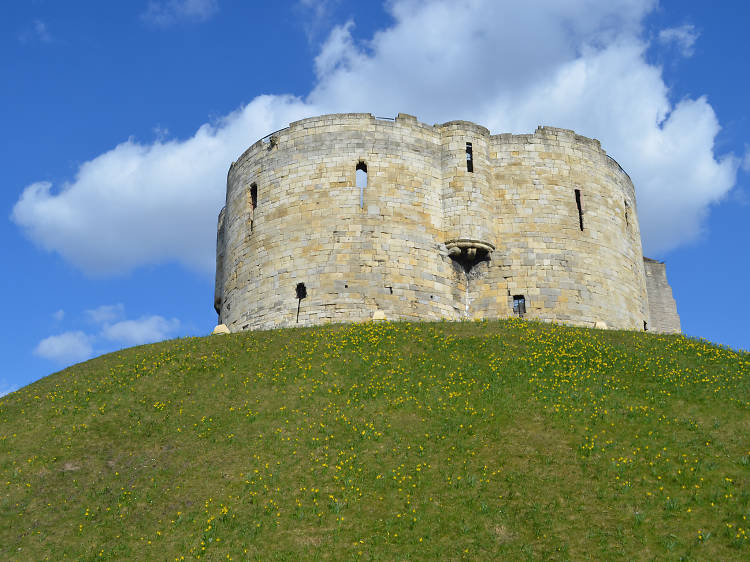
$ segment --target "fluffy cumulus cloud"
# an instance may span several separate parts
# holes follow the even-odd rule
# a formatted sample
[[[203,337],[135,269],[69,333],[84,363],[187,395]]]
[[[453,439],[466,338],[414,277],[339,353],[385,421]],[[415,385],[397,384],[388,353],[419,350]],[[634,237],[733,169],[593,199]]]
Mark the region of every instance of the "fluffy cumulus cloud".
[[[72,363],[82,361],[91,357],[93,353],[92,338],[88,335],[81,331],[70,331],[48,337],[40,341],[34,351],[36,355],[58,363]]]
[[[191,138],[184,141],[159,141],[149,144],[141,144],[131,139],[81,166],[74,180],[57,190],[48,182],[34,183],[26,188],[14,208],[12,218],[42,247],[55,251],[88,273],[99,275],[123,273],[141,265],[177,261],[192,268],[210,272],[214,262],[216,220],[224,200],[226,175],[230,163],[258,138],[316,110],[292,97],[260,96],[246,106],[212,124],[204,124]]]
[[[210,273],[213,266],[216,215],[223,201],[227,167],[250,143],[296,119],[325,112],[359,111],[385,115],[409,112],[429,123],[465,118],[487,126],[494,132],[531,132],[540,124],[564,127],[601,140],[603,146],[627,170],[636,185],[645,252],[657,255],[699,236],[709,208],[732,188],[740,159],[714,153],[714,140],[721,126],[706,98],[671,99],[659,68],[648,63],[646,53],[650,46],[642,28],[645,16],[654,9],[655,0],[581,0],[566,2],[547,0],[514,4],[492,0],[395,0],[387,4],[394,22],[366,41],[356,37],[356,21],[334,27],[314,60],[317,82],[304,99],[284,95],[262,96],[215,123],[203,125],[187,140],[158,140],[148,145],[129,140],[82,165],[73,180],[57,188],[44,181],[27,186],[13,209],[13,219],[34,241],[93,274],[121,273],[145,264],[175,261]],[[692,28],[675,28],[659,39],[691,50],[696,36]]]
[[[142,317],[136,320],[125,320],[117,322],[113,324],[104,326],[102,336],[107,339],[123,345],[137,345],[159,341],[166,339],[175,335],[181,323],[176,319],[166,319],[158,315]]]
[[[146,9],[141,16],[144,21],[150,24],[162,27],[167,27],[172,25],[181,21],[190,21],[199,22],[207,20],[218,11],[218,5],[217,0],[152,0],[148,4]]]
[[[98,333],[89,336],[99,341],[106,340],[121,346],[130,346],[161,341],[175,336],[180,326],[179,320],[174,318],[168,319],[158,315],[148,315],[135,319],[126,319],[125,306],[121,303],[109,305],[104,305],[84,311],[84,315],[87,321],[98,329]]]
[[[36,355],[60,364],[69,364],[84,360],[101,353],[111,350],[113,346],[124,347],[156,342],[176,336],[181,324],[177,318],[167,319],[158,315],[148,315],[135,319],[127,319],[124,305],[119,303],[111,305],[104,305],[84,311],[83,315],[90,328],[85,332],[81,330],[70,331],[48,337],[39,342],[34,351]]]

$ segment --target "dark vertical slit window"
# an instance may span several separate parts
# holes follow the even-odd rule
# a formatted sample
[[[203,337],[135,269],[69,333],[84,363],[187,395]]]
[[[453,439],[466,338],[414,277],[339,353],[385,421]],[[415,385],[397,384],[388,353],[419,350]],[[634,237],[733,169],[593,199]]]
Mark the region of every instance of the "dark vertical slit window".
[[[648,328],[647,323],[644,319],[643,324],[643,331],[648,331]]]
[[[581,193],[580,189],[575,189],[575,196],[578,213],[580,230],[582,231],[584,230],[583,215],[581,197]]]
[[[299,315],[300,311],[301,301],[307,297],[307,292],[306,287],[304,283],[301,282],[296,285],[295,293],[298,300],[297,314],[296,318],[296,322],[299,323]]]
[[[250,198],[251,208],[250,229],[252,233],[254,226],[254,213],[257,206],[257,186],[254,182],[250,187]]]
[[[625,217],[626,227],[629,227],[629,205],[627,201],[624,201],[625,211]]]
[[[525,299],[524,295],[513,295],[513,310],[514,314],[520,317],[521,316],[526,313]]]
[[[360,192],[360,207],[363,208],[364,204],[364,191],[367,186],[368,177],[367,176],[367,165],[363,162],[359,162],[356,167],[356,187],[358,187]]]
[[[472,143],[468,142],[466,144],[466,163],[468,172],[473,172],[473,154]]]

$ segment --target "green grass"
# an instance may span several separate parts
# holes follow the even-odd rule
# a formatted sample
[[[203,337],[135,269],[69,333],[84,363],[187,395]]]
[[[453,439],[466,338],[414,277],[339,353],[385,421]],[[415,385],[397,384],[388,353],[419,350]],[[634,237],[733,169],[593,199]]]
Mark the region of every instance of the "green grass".
[[[514,320],[474,323],[348,325],[175,340],[106,355],[54,374],[0,400],[0,559],[61,559],[363,559],[586,559],[725,560],[750,558],[750,355],[683,337],[577,329]]]

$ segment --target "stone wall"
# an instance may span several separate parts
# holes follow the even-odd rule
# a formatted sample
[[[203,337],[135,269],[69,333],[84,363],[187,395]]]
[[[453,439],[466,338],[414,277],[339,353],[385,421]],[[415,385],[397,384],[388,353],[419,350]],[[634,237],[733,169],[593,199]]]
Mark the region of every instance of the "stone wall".
[[[671,288],[667,280],[665,263],[644,257],[644,261],[650,316],[649,330],[666,333],[681,333],[680,320]]]
[[[223,293],[224,273],[223,269],[225,246],[224,233],[224,226],[225,208],[223,208],[219,214],[218,220],[217,231],[216,258],[215,290],[214,295],[214,308],[219,316],[221,313]]]
[[[236,330],[370,320],[376,313],[389,319],[424,320],[507,317],[514,314],[514,300],[523,296],[526,317],[591,326],[600,321],[613,328],[640,329],[650,320],[634,189],[628,175],[593,141],[567,130],[544,127],[529,135],[491,135],[486,128],[462,120],[430,127],[403,113],[394,120],[378,119],[369,114],[335,114],[301,120],[250,147],[229,169],[225,210],[218,221],[216,303],[221,322]],[[356,187],[356,167],[367,168],[367,187]],[[294,288],[303,282],[308,296],[299,302]]]

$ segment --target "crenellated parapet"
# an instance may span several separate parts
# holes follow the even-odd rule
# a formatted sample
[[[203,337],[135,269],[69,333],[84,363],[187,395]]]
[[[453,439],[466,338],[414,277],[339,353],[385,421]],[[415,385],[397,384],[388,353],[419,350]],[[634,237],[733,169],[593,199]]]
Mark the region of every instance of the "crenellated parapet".
[[[431,126],[403,113],[392,119],[380,119],[368,114],[334,114],[299,120],[255,143],[229,168],[226,205],[219,218],[215,302],[220,318],[232,331],[380,318],[418,320],[507,317],[513,315],[585,325],[640,329],[651,321],[633,184],[627,174],[601,149],[599,142],[563,129],[541,127],[529,135],[492,134],[484,127],[462,120]],[[304,286],[304,298],[298,299],[300,283]]]

